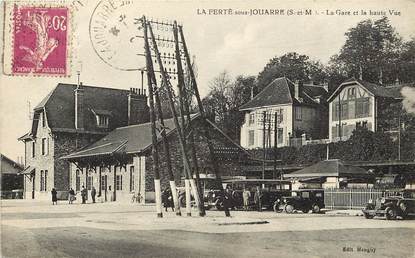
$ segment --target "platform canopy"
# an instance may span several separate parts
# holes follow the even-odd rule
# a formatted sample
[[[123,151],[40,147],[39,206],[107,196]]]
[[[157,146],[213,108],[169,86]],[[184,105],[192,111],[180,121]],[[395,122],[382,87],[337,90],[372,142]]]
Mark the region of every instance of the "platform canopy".
[[[349,165],[345,165],[341,160],[335,159],[327,160],[321,161],[315,164],[297,171],[284,175],[284,178],[305,178],[328,177],[344,177],[348,178],[359,177],[359,178],[364,177],[374,177],[374,173],[359,167]]]

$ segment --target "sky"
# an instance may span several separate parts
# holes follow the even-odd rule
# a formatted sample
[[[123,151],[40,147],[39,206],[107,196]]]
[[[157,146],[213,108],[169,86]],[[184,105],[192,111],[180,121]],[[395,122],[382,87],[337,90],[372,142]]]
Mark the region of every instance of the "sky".
[[[127,26],[110,45],[117,51],[117,57],[111,67],[96,54],[97,43],[90,38],[89,26],[98,20],[97,11],[108,1],[94,1],[90,0],[68,1],[60,0],[61,5],[69,6],[72,11],[68,20],[70,40],[68,46],[69,52],[70,71],[67,77],[35,76],[31,75],[23,76],[6,75],[10,60],[11,44],[6,39],[13,33],[4,14],[0,14],[1,27],[5,29],[1,36],[2,64],[0,78],[0,152],[11,158],[16,160],[18,156],[24,156],[24,145],[16,139],[28,132],[31,124],[29,117],[29,102],[32,109],[60,82],[77,83],[76,71],[81,71],[80,80],[86,85],[91,85],[124,89],[141,86],[141,76],[138,71],[123,71],[113,67],[141,67],[145,64],[143,58],[135,54],[141,50],[131,47],[128,41],[137,31],[131,18],[144,16],[171,21],[176,20],[182,24],[188,48],[196,62],[198,74],[198,83],[202,96],[208,94],[210,81],[221,72],[225,70],[232,76],[243,75],[257,75],[271,58],[293,51],[310,56],[312,59],[327,63],[330,57],[338,52],[345,40],[345,32],[363,19],[380,19],[383,11],[389,19],[391,23],[406,41],[415,36],[415,0],[378,1],[332,1],[177,1],[123,1],[129,4],[117,9],[108,23],[114,23],[120,15],[125,14]],[[312,15],[305,15],[304,10],[312,10]],[[266,15],[265,11],[273,11],[275,15]],[[291,9],[297,15],[288,15]],[[232,9],[232,14],[223,12]],[[245,11],[248,15],[237,14]],[[249,15],[252,10],[255,15]]]

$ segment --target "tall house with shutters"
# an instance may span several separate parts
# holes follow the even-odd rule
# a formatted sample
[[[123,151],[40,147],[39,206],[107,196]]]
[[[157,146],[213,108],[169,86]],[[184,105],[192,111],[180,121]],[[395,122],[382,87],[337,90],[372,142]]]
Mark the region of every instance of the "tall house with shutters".
[[[32,124],[30,131],[18,139],[25,144],[24,195],[26,199],[41,199],[50,198],[50,192],[53,187],[58,191],[58,196],[65,196],[70,187],[69,164],[62,157],[82,148],[102,138],[115,128],[130,125],[148,122],[149,118],[146,93],[135,88],[124,90],[90,86],[59,83],[34,109]],[[84,186],[92,185],[88,183]]]
[[[240,111],[245,112],[245,120],[241,128],[240,145],[249,149],[268,147],[273,147],[276,141],[278,147],[288,146],[301,144],[304,138],[311,139],[316,139],[327,138],[328,110],[326,99],[328,94],[326,87],[320,85],[304,84],[300,82],[292,82],[288,78],[282,77],[274,80],[248,102],[240,107]],[[277,120],[277,127],[274,131],[275,117]],[[264,112],[267,114],[264,123]]]
[[[347,140],[356,128],[362,127],[374,132],[380,130],[379,123],[382,118],[382,111],[391,103],[402,101],[402,97],[399,90],[405,85],[398,85],[384,86],[371,83],[353,78],[351,78],[342,83],[332,94],[328,99],[329,105],[329,139],[332,141]]]

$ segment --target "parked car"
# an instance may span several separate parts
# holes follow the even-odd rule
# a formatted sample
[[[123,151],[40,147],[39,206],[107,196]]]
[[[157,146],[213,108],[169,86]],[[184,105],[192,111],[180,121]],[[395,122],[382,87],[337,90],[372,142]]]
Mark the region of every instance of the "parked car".
[[[384,217],[388,220],[395,220],[398,216],[404,219],[411,215],[415,215],[415,190],[405,189],[407,190],[394,191],[392,194],[390,191],[385,195],[390,195],[378,199],[374,202],[370,199],[365,208],[362,210],[366,219],[371,219],[377,216]]]
[[[249,200],[250,205],[249,209],[254,209],[255,204],[254,199],[256,188],[259,186],[261,190],[262,196],[261,200],[262,208],[268,210],[272,210],[275,202],[282,199],[282,197],[291,195],[291,182],[286,180],[270,179],[224,179],[223,182],[227,188],[230,193],[229,204],[231,209],[243,209],[243,189],[247,189],[251,192],[251,196]],[[219,209],[223,209],[223,199],[217,199],[216,202],[217,203],[216,207]]]
[[[292,196],[283,197],[281,201],[274,204],[274,211],[278,212],[283,211],[288,213],[292,213],[296,210],[302,211],[304,213],[308,213],[311,209],[313,213],[320,213],[321,209],[325,207],[324,202],[324,189],[300,189],[298,190],[292,191]]]
[[[221,191],[220,186],[217,185],[217,180],[214,178],[200,178],[200,181],[203,193],[204,198],[203,200],[205,209],[209,209],[216,206],[218,201],[216,200],[219,199],[221,195]],[[185,187],[178,187],[178,195],[179,203],[181,207],[185,207],[186,205]],[[194,197],[192,191],[191,193],[191,204],[193,207],[194,203]]]

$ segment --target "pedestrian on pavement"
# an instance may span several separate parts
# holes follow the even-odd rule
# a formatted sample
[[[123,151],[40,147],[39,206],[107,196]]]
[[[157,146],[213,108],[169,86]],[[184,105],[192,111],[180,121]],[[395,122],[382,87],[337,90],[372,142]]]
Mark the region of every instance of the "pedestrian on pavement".
[[[172,211],[174,211],[174,207],[173,203],[172,194],[169,188],[167,188],[163,191],[162,196],[162,202],[166,212],[167,212],[169,207],[173,208],[172,209]]]
[[[243,193],[243,200],[244,210],[247,211],[249,210],[249,200],[251,196],[251,195],[250,191],[246,188],[244,188]]]
[[[95,203],[96,190],[94,186],[92,186],[91,193],[91,195],[93,203]]]
[[[256,191],[254,196],[254,200],[257,210],[257,211],[262,212],[262,193],[259,186],[257,186]]]
[[[87,191],[83,185],[82,188],[81,192],[82,200],[82,204],[85,204],[86,202],[87,195]]]
[[[52,188],[51,194],[52,196],[52,202],[53,206],[55,203],[57,206],[57,190],[56,192],[55,188]]]
[[[75,198],[75,193],[73,189],[71,187],[68,193],[69,204],[72,204]]]

